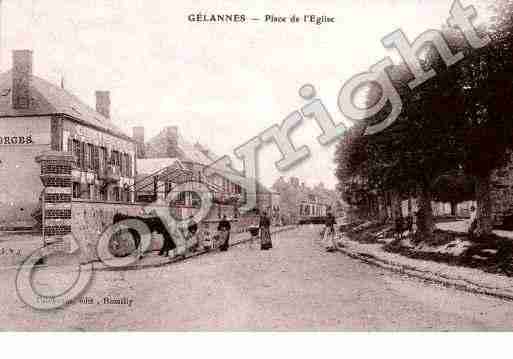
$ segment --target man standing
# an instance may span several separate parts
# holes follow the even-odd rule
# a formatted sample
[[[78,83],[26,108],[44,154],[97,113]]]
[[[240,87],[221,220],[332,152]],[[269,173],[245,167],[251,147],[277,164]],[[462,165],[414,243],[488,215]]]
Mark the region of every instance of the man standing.
[[[219,222],[218,227],[219,234],[222,242],[220,249],[222,251],[227,251],[229,246],[229,240],[231,228],[230,222],[227,220],[226,215],[223,215],[223,219]]]

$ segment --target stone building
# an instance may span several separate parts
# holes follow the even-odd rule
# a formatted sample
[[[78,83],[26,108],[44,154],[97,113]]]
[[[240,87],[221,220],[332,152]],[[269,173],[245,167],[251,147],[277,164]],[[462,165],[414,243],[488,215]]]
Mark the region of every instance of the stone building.
[[[58,157],[58,153],[69,153],[72,157],[70,194],[66,190],[58,196],[70,197],[74,200],[88,202],[99,201],[103,202],[130,203],[134,201],[134,189],[136,145],[134,140],[114,125],[110,118],[110,97],[108,91],[96,91],[96,109],[92,108],[64,89],[34,75],[33,70],[33,55],[31,50],[13,51],[13,69],[0,74],[0,213],[0,225],[19,224],[31,225],[33,221],[31,214],[38,206],[41,198],[43,187],[40,177],[42,169],[35,159],[46,151],[53,151],[52,159]],[[46,193],[45,198],[50,201],[59,199],[53,193]],[[47,168],[50,172],[55,169]]]
[[[337,211],[340,205],[335,191],[325,188],[324,184],[320,183],[316,186],[312,188],[308,186],[297,177],[290,177],[288,181],[283,177],[280,177],[274,184],[272,189],[278,193],[282,217],[284,222],[291,223],[298,223],[316,217],[324,217],[330,209],[334,215],[338,215]]]
[[[217,172],[205,178],[204,171],[205,167],[212,165],[219,157],[208,148],[198,143],[194,144],[188,141],[180,134],[177,126],[170,126],[164,128],[161,132],[145,142],[144,128],[138,127],[133,128],[133,138],[137,140],[138,154],[138,172],[136,189],[139,201],[148,201],[165,198],[177,185],[191,180],[206,184],[213,195],[215,205],[211,219],[218,219],[225,215],[229,218],[239,218],[238,208],[247,200],[247,193],[243,187],[229,179],[234,176],[241,176],[236,172],[225,174]],[[259,210],[276,214],[279,209],[277,194],[270,191],[258,182],[256,202]],[[199,206],[198,199],[189,193],[181,193],[179,198],[175,203],[176,210],[182,218],[189,215]]]

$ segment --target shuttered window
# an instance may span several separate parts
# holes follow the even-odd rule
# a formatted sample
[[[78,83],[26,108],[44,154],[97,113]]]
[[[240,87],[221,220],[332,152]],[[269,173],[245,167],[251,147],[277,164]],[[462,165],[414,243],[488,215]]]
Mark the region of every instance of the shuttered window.
[[[92,165],[91,167],[94,171],[99,172],[100,168],[99,152],[99,148],[96,146],[92,146]]]

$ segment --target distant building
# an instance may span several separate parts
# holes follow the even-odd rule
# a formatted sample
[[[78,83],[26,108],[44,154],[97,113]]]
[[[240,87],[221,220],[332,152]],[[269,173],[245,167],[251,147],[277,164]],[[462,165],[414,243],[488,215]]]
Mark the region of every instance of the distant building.
[[[281,216],[286,223],[297,223],[311,219],[314,217],[324,217],[330,209],[335,216],[340,210],[341,203],[338,199],[337,193],[324,187],[322,183],[312,188],[308,187],[305,183],[301,183],[299,178],[295,177],[290,177],[288,181],[283,177],[280,177],[273,185],[272,189],[278,193],[281,212]]]

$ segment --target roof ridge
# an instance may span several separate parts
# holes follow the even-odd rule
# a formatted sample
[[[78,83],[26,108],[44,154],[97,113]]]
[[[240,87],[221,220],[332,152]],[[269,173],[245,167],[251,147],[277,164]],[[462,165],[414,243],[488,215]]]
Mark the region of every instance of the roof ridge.
[[[111,133],[116,136],[124,138],[131,138],[126,132],[111,119],[106,117],[99,113],[91,106],[70,91],[55,84],[48,80],[36,75],[32,75],[32,80],[30,85],[31,89],[34,93],[33,97],[36,102],[35,108],[20,110],[12,108],[11,97],[0,99],[0,115],[12,117],[31,115],[43,115],[60,114],[68,116],[89,125]],[[12,92],[12,74],[13,70],[10,69],[0,74],[0,85],[4,89],[10,88]]]

